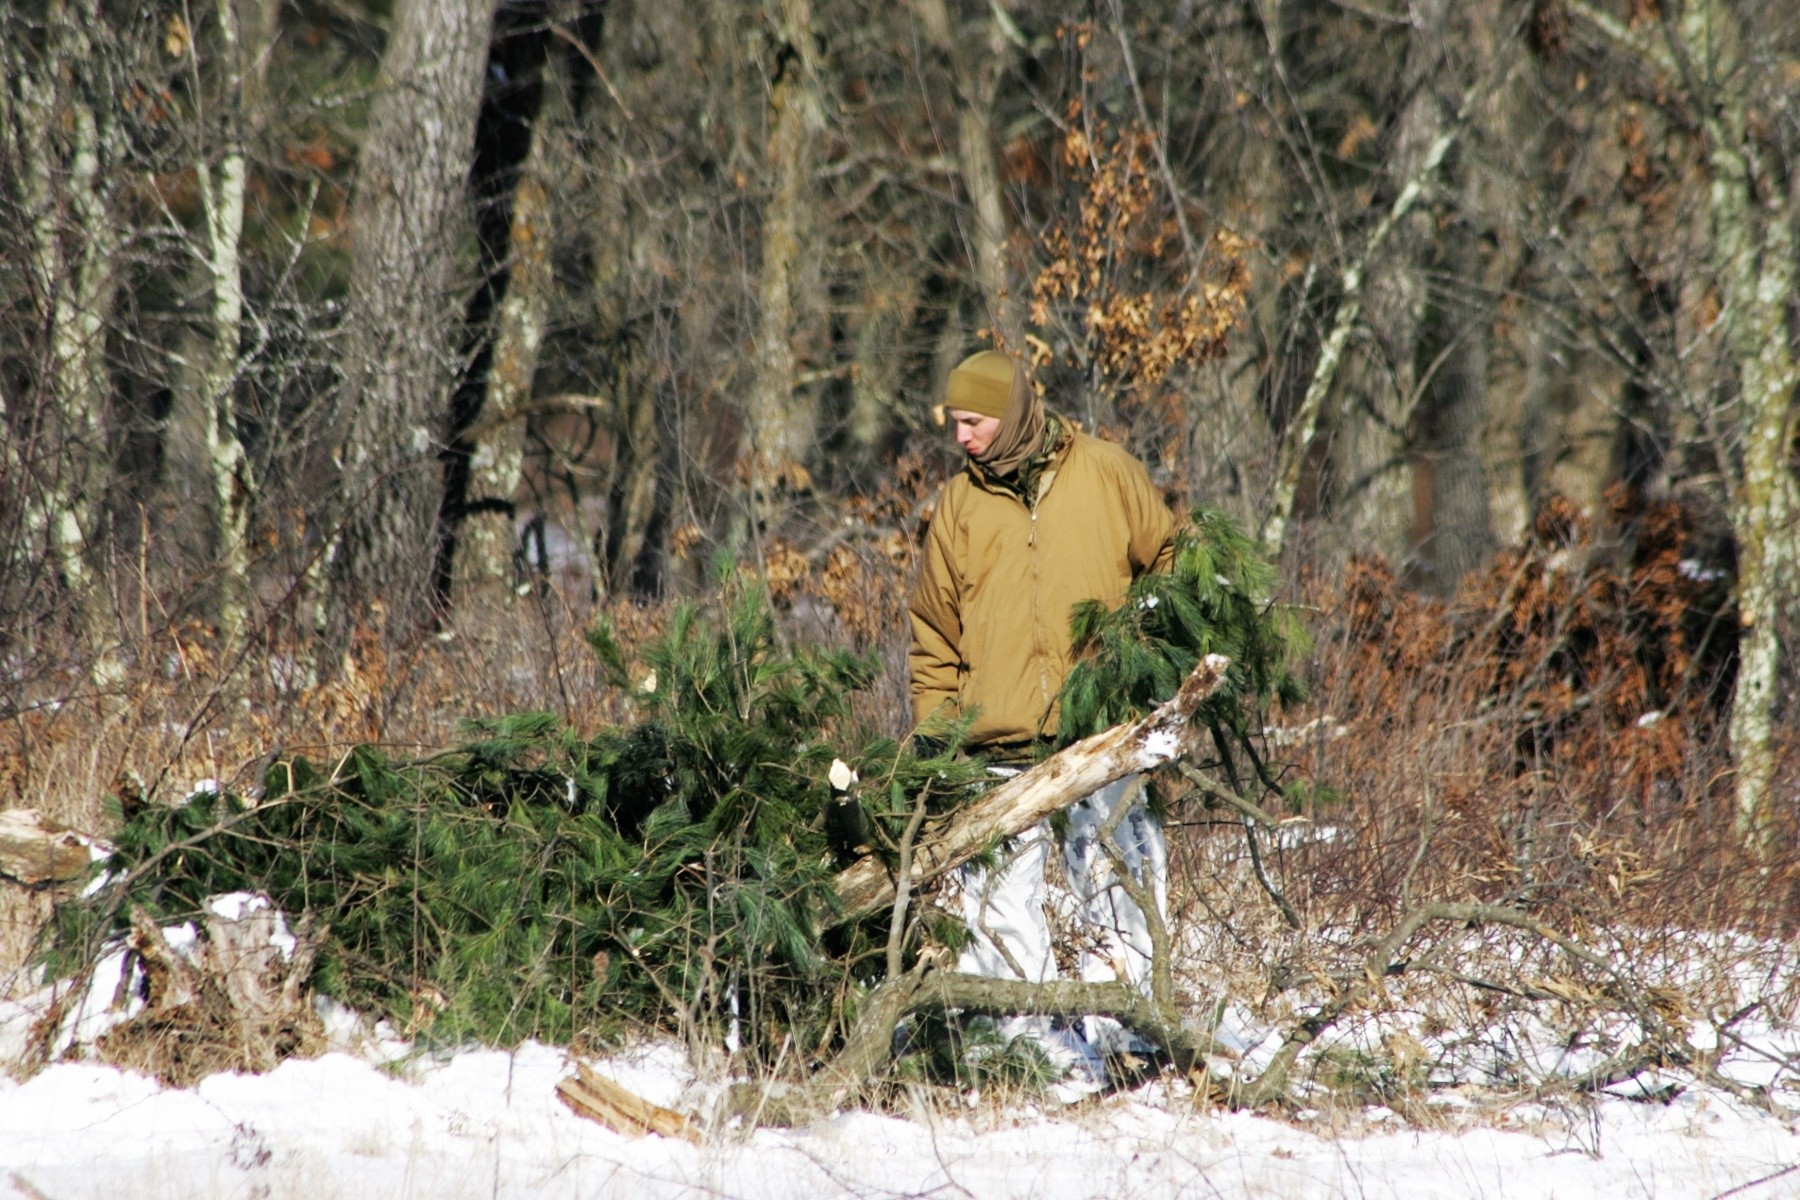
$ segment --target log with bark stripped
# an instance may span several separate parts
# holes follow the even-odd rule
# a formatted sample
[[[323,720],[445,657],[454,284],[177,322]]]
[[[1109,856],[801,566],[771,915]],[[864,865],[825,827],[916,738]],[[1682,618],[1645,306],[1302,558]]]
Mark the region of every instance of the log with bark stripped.
[[[951,817],[941,830],[921,841],[912,856],[911,879],[915,888],[962,865],[1001,838],[1015,836],[1099,788],[1126,776],[1146,771],[1182,756],[1193,736],[1189,725],[1196,709],[1223,684],[1230,659],[1210,654],[1194,669],[1175,697],[1141,719],[1086,738],[993,789]],[[863,858],[838,874],[836,884],[847,921],[876,911],[893,902],[896,882],[889,867],[875,858]]]
[[[111,848],[103,843],[45,820],[37,811],[30,809],[14,809],[0,812],[0,875],[28,887],[40,887],[79,880],[94,861],[111,853]]]
[[[637,1137],[649,1131],[698,1143],[698,1133],[685,1115],[649,1102],[593,1071],[584,1064],[577,1064],[577,1075],[561,1081],[557,1086],[558,1097],[576,1114],[598,1122],[626,1136]]]

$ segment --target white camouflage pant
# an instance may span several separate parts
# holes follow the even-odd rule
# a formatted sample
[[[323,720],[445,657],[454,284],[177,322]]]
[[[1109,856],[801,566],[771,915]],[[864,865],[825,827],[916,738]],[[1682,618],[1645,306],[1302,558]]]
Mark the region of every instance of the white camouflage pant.
[[[1113,827],[1109,843],[1120,864],[1153,895],[1160,917],[1167,918],[1167,851],[1161,824],[1141,805],[1141,776],[1132,776],[1098,790],[1068,809],[1068,828],[1061,849],[1076,923],[1092,936],[1079,955],[1080,979],[1096,983],[1124,979],[1142,990],[1149,986],[1152,956],[1148,924],[1141,909],[1114,880],[1114,862],[1101,845],[1101,836],[1121,804],[1129,806]],[[965,867],[961,873],[961,914],[973,937],[958,961],[964,973],[1041,982],[1059,978],[1045,906],[1049,894],[1044,873],[1054,838],[1047,821],[1026,832],[995,868]]]

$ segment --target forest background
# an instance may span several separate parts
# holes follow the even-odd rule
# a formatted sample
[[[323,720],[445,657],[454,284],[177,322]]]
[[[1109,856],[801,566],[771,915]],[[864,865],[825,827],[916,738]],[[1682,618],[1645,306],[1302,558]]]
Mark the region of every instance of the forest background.
[[[580,634],[602,609],[628,642],[654,633],[673,598],[707,593],[723,561],[768,588],[788,637],[878,652],[889,668],[862,716],[904,734],[904,598],[936,483],[958,464],[931,408],[956,360],[992,343],[1032,356],[1052,406],[1138,454],[1177,510],[1206,503],[1258,537],[1314,627],[1313,700],[1281,729],[1294,814],[1350,820],[1355,836],[1281,861],[1299,912],[1468,892],[1539,899],[1559,886],[1584,917],[1681,903],[1688,920],[1786,927],[1795,881],[1792,622],[1800,581],[1794,499],[1800,12],[1782,0],[1269,0],[1073,4],[766,0],[219,0],[209,3],[31,0],[0,12],[0,740],[0,803],[104,828],[103,797],[173,801],[202,776],[244,786],[283,748],[447,745],[464,719],[547,708],[580,725],[625,718],[630,696],[602,685]],[[9,963],[43,920],[43,895],[6,894]]]

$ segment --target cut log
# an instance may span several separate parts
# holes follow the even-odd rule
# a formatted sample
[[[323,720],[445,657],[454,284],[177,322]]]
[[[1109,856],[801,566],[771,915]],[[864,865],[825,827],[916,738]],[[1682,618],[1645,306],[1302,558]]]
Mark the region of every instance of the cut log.
[[[595,1121],[625,1136],[638,1138],[648,1131],[667,1137],[678,1137],[696,1143],[700,1140],[691,1122],[685,1115],[649,1102],[589,1069],[585,1064],[577,1064],[577,1075],[560,1081],[557,1091],[564,1104],[578,1115]]]
[[[94,861],[111,853],[111,848],[95,840],[47,821],[34,809],[12,809],[0,812],[0,875],[29,887],[40,887],[79,880]]]
[[[984,794],[980,799],[953,815],[945,825],[920,843],[912,857],[911,879],[915,888],[967,862],[1001,838],[1015,836],[1109,783],[1172,761],[1185,753],[1194,734],[1189,725],[1197,707],[1221,687],[1231,660],[1222,655],[1209,655],[1196,666],[1175,697],[1138,721],[1116,727],[1080,741]],[[847,920],[863,917],[892,903],[896,891],[892,870],[880,860],[865,857],[839,873],[835,881]]]

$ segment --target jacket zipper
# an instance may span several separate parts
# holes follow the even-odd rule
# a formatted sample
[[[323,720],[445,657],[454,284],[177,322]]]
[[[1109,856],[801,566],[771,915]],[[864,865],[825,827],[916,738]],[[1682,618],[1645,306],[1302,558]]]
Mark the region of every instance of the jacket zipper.
[[[1039,504],[1047,491],[1048,478],[1040,478],[1031,501],[1027,506],[1029,515],[1028,540],[1032,578],[1032,615],[1031,624],[1035,653],[1039,674],[1040,697],[1047,710],[1050,700],[1045,653],[1042,637],[1043,622],[1040,607],[1040,565],[1035,552],[1035,539]]]

